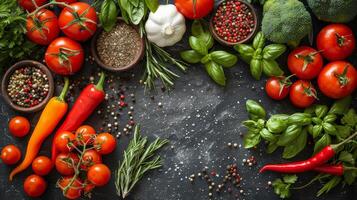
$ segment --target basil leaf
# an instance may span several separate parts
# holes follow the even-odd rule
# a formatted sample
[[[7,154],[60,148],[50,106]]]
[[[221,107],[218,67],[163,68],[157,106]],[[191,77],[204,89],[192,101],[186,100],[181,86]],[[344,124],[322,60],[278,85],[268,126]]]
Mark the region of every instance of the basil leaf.
[[[292,143],[287,146],[285,146],[283,153],[283,157],[284,159],[288,159],[294,157],[304,149],[306,145],[307,141],[307,130],[305,129],[303,129],[300,135],[295,139],[293,143]]]
[[[261,60],[255,59],[253,58],[250,63],[250,67],[251,75],[252,75],[254,79],[259,80],[260,80],[263,68],[262,69],[262,64]]]
[[[212,48],[214,43],[214,40],[212,36],[206,26],[203,25],[200,20],[195,20],[193,21],[191,29],[192,35],[202,40],[205,44],[207,48],[208,49]]]
[[[315,113],[315,105],[311,105],[313,106],[309,106],[309,107],[304,109],[304,113],[306,113],[311,114],[311,115]]]
[[[101,6],[101,11],[99,15],[99,19],[102,26],[104,30],[108,32],[109,31],[115,26],[117,20],[117,16],[118,12],[115,2],[112,0],[104,0]]]
[[[325,147],[326,147],[326,146],[331,144],[331,138],[328,134],[324,134],[315,144],[314,149],[314,154],[318,153],[320,151]]]
[[[246,133],[243,139],[245,149],[246,148],[250,148],[254,147],[260,143],[261,139],[261,138],[260,134],[257,134],[252,132],[248,132],[247,135]]]
[[[276,141],[277,137],[268,130],[265,128],[263,128],[260,132],[261,137],[266,140],[270,142],[272,142]]]
[[[270,142],[266,150],[267,153],[269,154],[273,153],[279,146],[275,143],[277,142]]]
[[[335,102],[331,107],[329,111],[329,113],[334,114],[341,115],[345,114],[350,106],[352,101],[352,97],[350,96],[348,96],[336,101]]]
[[[313,125],[312,134],[313,138],[317,138],[322,133],[323,127],[322,125],[315,125],[314,127]]]
[[[266,111],[265,110],[260,103],[257,102],[253,100],[247,100],[246,103],[246,108],[249,115],[249,118],[253,120],[264,119],[265,119],[266,115]]]
[[[325,105],[316,105],[315,108],[315,113],[317,117],[321,119],[326,116],[326,115],[328,112],[328,107]]]
[[[224,75],[223,67],[214,62],[209,62],[205,64],[205,68],[210,77],[218,84],[222,86],[225,86],[226,82],[225,73]]]
[[[319,118],[317,117],[313,117],[312,120],[313,123],[316,124],[322,124],[323,121]]]
[[[204,42],[200,39],[194,36],[190,36],[189,39],[189,43],[191,48],[196,51],[200,54],[204,56],[208,54],[208,50]]]
[[[282,114],[275,114],[277,115],[272,115],[269,119],[266,124],[266,126],[269,131],[273,133],[280,133],[284,131],[287,127],[288,124],[286,122],[288,115]]]
[[[282,135],[281,134],[277,143],[280,146],[285,146],[287,145],[298,137],[302,130],[302,127],[294,124],[295,125],[292,125],[288,126],[286,130],[284,131]]]
[[[255,37],[253,41],[253,47],[254,49],[263,48],[265,42],[265,38],[262,32],[258,32]]]
[[[249,131],[259,134],[258,133],[260,132],[264,125],[262,126],[257,122],[253,120],[247,120],[242,123]]]
[[[212,61],[211,56],[212,55],[208,54],[204,56],[203,56],[201,60],[199,61],[203,64],[206,64]]]
[[[335,135],[337,130],[336,130],[335,126],[329,123],[325,122],[322,124],[322,125],[325,132],[331,135]]]
[[[180,55],[183,60],[189,63],[193,63],[192,64],[200,62],[202,58],[202,55],[201,55],[194,50],[185,50],[187,51],[180,52]]]
[[[129,17],[131,21],[134,25],[138,25],[142,20],[145,14],[145,8],[144,1],[139,1],[139,5],[136,7],[132,6],[130,10],[130,12],[128,12]]]
[[[150,10],[152,12],[156,12],[157,8],[158,10],[159,4],[159,0],[145,0],[145,2],[147,6]]]
[[[314,125],[310,124],[306,126],[307,131],[311,136],[313,133],[313,126]]]
[[[281,44],[270,44],[265,47],[262,52],[263,54],[263,59],[274,60],[277,58],[287,50],[286,46]]]
[[[232,67],[237,62],[237,58],[236,56],[231,54],[224,51],[214,51],[210,53],[211,59],[215,62],[223,66],[224,67]]]
[[[335,124],[336,132],[336,136],[343,139],[347,138],[352,132],[352,128],[348,126],[336,125]]]
[[[303,126],[311,124],[311,115],[307,113],[295,113],[291,115],[288,118],[288,122],[289,124],[293,124]]]
[[[282,76],[284,73],[279,66],[279,64],[274,60],[269,60],[263,59],[262,62],[262,68],[265,75],[270,77],[273,76]]]
[[[250,62],[253,56],[255,50],[254,49],[252,46],[245,44],[238,44],[234,46],[234,49],[238,52],[241,59],[245,62],[249,64],[250,64]]]
[[[340,152],[338,160],[348,163],[352,165],[355,165],[355,159],[354,159],[352,154],[346,151],[341,151],[343,152]]]
[[[333,122],[337,119],[337,116],[334,114],[327,114],[323,119],[324,122],[332,123]]]

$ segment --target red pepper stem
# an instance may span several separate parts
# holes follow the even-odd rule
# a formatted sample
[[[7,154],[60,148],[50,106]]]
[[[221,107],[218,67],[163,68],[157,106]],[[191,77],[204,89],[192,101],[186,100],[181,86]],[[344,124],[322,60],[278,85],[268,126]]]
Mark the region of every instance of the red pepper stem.
[[[353,138],[357,136],[357,132],[354,133],[346,139],[341,142],[337,144],[331,145],[331,148],[335,150],[339,148],[341,146],[348,142],[350,142]]]
[[[99,81],[98,82],[95,86],[96,89],[98,90],[102,90],[103,92],[103,88],[105,79],[105,74],[102,70]]]
[[[61,101],[65,101],[64,99],[68,91],[69,87],[69,80],[66,76],[64,79],[64,86],[59,96],[58,97],[59,100]]]

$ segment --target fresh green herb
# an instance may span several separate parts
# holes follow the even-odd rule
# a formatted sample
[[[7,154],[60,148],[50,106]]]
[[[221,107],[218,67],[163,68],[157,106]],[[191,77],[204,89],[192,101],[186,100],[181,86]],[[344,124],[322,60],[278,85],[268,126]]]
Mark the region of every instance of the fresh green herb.
[[[25,57],[30,55],[35,49],[35,44],[26,39],[25,32],[26,34],[26,13],[18,6],[17,1],[11,0],[1,0],[0,3],[0,70],[16,60],[21,59]]]
[[[240,56],[246,63],[250,64],[250,70],[252,75],[256,80],[260,80],[262,73],[263,73],[267,76],[279,76],[283,75],[283,71],[280,68],[278,64],[275,60],[282,54],[286,51],[286,47],[281,44],[272,44],[265,46],[265,37],[262,32],[258,32],[253,41],[252,45],[242,44],[238,44],[233,47],[238,52]]]
[[[113,1],[115,0],[104,0],[101,5],[101,11],[100,9],[99,19],[102,26],[104,30],[108,32],[109,31],[115,26],[117,20],[118,10],[115,2]]]
[[[189,38],[189,44],[192,50],[187,50],[180,53],[182,59],[189,63],[195,64],[200,63],[204,64],[206,70],[209,76],[218,84],[222,86],[226,86],[226,78],[224,72],[224,68],[228,68],[233,66],[237,61],[237,57],[227,52],[219,50],[220,51],[214,51],[208,52],[213,46],[214,40],[207,27],[200,20],[195,20],[192,25],[191,31],[192,35]]]
[[[134,135],[127,148],[124,153],[123,161],[119,163],[119,167],[116,173],[115,179],[115,183],[117,194],[123,198],[126,198],[137,183],[144,175],[147,172],[151,170],[156,169],[161,167],[162,163],[160,156],[154,157],[157,150],[158,150],[168,143],[168,140],[162,139],[157,138],[153,143],[149,143],[146,137],[141,136],[138,124],[135,128]]]
[[[290,192],[291,185],[295,183],[297,181],[298,177],[295,175],[287,175],[282,178],[283,179],[279,178],[273,181],[272,185],[274,189],[274,191],[280,198],[285,199],[290,197],[291,195],[291,190]]]

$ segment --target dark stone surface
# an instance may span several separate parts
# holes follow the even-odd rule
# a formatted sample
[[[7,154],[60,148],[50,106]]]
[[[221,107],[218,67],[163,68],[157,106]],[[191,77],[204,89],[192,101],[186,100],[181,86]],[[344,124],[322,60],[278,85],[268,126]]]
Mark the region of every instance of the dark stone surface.
[[[259,100],[266,107],[270,114],[283,112],[290,113],[297,111],[288,101],[276,102],[267,97],[263,89],[265,80],[256,81],[251,78],[247,65],[239,61],[235,67],[225,70],[228,81],[227,87],[223,88],[214,84],[206,74],[202,66],[191,66],[186,74],[179,74],[182,76],[175,83],[175,89],[168,93],[157,92],[153,101],[150,97],[152,95],[145,91],[139,81],[142,72],[140,64],[132,73],[118,74],[111,74],[110,79],[114,80],[113,86],[116,91],[120,84],[127,86],[126,96],[129,100],[129,93],[135,93],[136,99],[134,119],[141,124],[143,134],[152,139],[158,136],[170,139],[170,144],[159,153],[164,158],[164,166],[159,170],[151,172],[142,179],[127,199],[148,200],[191,200],[208,199],[208,189],[205,181],[197,179],[192,185],[187,179],[192,173],[196,173],[206,166],[216,171],[219,177],[214,180],[221,180],[227,164],[237,163],[239,171],[243,179],[241,188],[245,192],[237,199],[279,199],[268,186],[267,182],[275,179],[279,175],[270,173],[259,175],[257,170],[266,163],[273,162],[283,162],[280,156],[281,150],[272,155],[265,154],[263,145],[256,150],[246,150],[241,147],[235,149],[226,147],[228,142],[242,144],[242,140],[239,135],[245,131],[240,123],[247,118],[244,104],[247,99]],[[0,199],[12,200],[28,199],[24,193],[22,185],[25,178],[33,172],[29,169],[15,177],[14,181],[10,183],[7,178],[12,168],[0,163]],[[293,199],[355,199],[357,186],[338,187],[323,197],[315,198],[315,194],[321,185],[316,183],[310,187],[299,191],[293,191]],[[29,136],[21,139],[16,139],[9,134],[7,124],[10,118],[18,114],[9,108],[0,97],[0,127],[1,133],[0,148],[8,144],[15,143],[24,152]],[[71,93],[70,102],[72,102],[89,80],[89,76],[94,74],[99,70],[96,65],[87,61],[83,70],[70,80],[78,80],[82,75],[86,81],[82,81]],[[118,141],[118,146],[115,152],[108,156],[104,156],[104,163],[108,164],[113,171],[118,167],[118,161],[122,159],[122,154],[128,143],[130,136],[122,136]],[[114,185],[114,173],[110,182],[106,187],[94,189],[92,199],[118,199]],[[46,179],[48,183],[48,188],[42,199],[64,199],[59,189],[54,186],[59,176],[53,171]],[[102,125],[103,117],[94,113],[86,123],[95,126],[98,130]],[[252,155],[257,158],[258,165],[252,167],[242,166],[242,160]],[[187,48],[187,38],[169,50],[174,56],[181,50]],[[52,136],[46,140],[41,149],[39,155],[48,155]],[[307,182],[314,174],[308,173],[300,176],[299,185]],[[117,97],[116,100],[110,99],[101,105],[101,110],[117,102]],[[32,115],[27,115],[34,127],[40,113]],[[213,199],[236,199],[231,195],[224,193]],[[309,157],[311,151],[307,150],[299,155],[296,160]],[[118,121],[122,129],[127,121],[125,113]],[[350,61],[357,65],[356,53]],[[357,33],[356,19],[351,25]],[[320,24],[315,23],[315,31],[319,30]],[[215,49],[224,48],[216,44]],[[106,91],[112,93],[107,84]],[[234,189],[233,195],[240,191]],[[109,115],[109,119],[113,124],[113,119]],[[162,102],[162,108],[157,105]],[[59,94],[59,87],[55,93]],[[232,49],[225,48],[233,53]],[[280,63],[285,63],[283,58]]]

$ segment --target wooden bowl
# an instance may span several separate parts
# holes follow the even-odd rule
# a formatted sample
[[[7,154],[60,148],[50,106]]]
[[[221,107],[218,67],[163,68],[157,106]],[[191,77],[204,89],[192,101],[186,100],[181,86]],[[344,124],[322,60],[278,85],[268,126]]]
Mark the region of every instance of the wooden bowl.
[[[144,55],[145,46],[145,42],[144,38],[141,38],[141,42],[140,49],[138,53],[131,63],[126,66],[120,68],[116,68],[105,64],[100,60],[97,50],[96,44],[99,36],[104,30],[104,29],[100,27],[96,32],[92,38],[91,43],[91,53],[94,58],[95,62],[101,67],[109,71],[118,72],[126,71],[132,68],[137,64],[138,64],[143,57]],[[125,21],[120,17],[118,17],[117,23],[125,23]],[[140,37],[139,28],[140,27],[131,25],[129,26],[133,26],[137,31]]]
[[[36,61],[30,60],[24,60],[16,63],[7,70],[3,77],[2,82],[1,91],[2,89],[2,95],[6,103],[13,109],[20,112],[27,113],[31,113],[36,112],[44,108],[47,103],[53,95],[54,91],[54,82],[52,74],[50,70],[44,65],[43,64]],[[46,75],[48,79],[49,89],[47,96],[45,98],[42,102],[35,106],[27,108],[26,107],[22,107],[18,105],[13,102],[8,94],[7,89],[8,84],[10,76],[14,73],[14,71],[18,69],[27,66],[29,66],[38,68],[42,70]]]
[[[218,7],[220,7],[222,3],[226,1],[227,0],[222,0],[224,1],[219,2],[210,20],[209,28],[211,33],[216,41],[218,41],[220,44],[228,46],[235,46],[233,45],[244,43],[250,40],[255,35],[258,28],[258,19],[256,11],[254,7],[250,4],[244,1],[240,0],[234,0],[241,2],[241,3],[246,5],[252,12],[254,19],[254,27],[252,32],[246,38],[235,43],[232,43],[227,41],[223,39],[218,36],[214,29],[213,20],[213,19]]]

